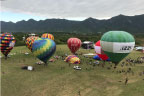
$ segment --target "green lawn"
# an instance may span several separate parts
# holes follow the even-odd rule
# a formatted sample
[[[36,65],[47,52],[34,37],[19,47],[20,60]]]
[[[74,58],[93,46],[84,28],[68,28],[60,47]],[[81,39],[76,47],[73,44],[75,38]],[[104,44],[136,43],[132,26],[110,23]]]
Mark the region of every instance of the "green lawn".
[[[15,47],[10,54],[16,53],[15,55],[11,55],[11,57],[6,60],[3,57],[1,60],[1,92],[2,96],[79,96],[79,91],[81,95],[82,96],[144,96],[144,75],[140,76],[139,77],[139,72],[143,72],[144,70],[144,63],[142,64],[136,64],[136,66],[127,66],[121,67],[119,63],[118,67],[115,69],[111,68],[110,70],[106,69],[112,64],[107,63],[103,69],[102,65],[93,67],[92,65],[86,63],[89,62],[90,58],[85,58],[81,55],[79,55],[80,60],[81,58],[81,63],[80,65],[82,69],[81,71],[73,69],[73,65],[72,63],[70,67],[68,63],[67,63],[60,59],[59,59],[54,62],[49,62],[48,66],[40,65],[36,65],[35,62],[40,61],[34,57],[32,53],[24,46],[21,47]],[[54,55],[64,55],[65,53],[70,54],[70,52],[66,45],[57,45],[57,49]],[[128,57],[135,58],[139,57],[144,55],[140,52],[133,51]],[[22,70],[20,67],[24,65],[30,65],[32,66],[36,69],[33,71]],[[133,73],[117,73],[117,71],[122,69],[126,70],[130,67],[134,71],[134,75],[131,74]],[[81,49],[77,52],[80,53],[94,53],[94,49],[90,50]],[[125,79],[127,76],[129,80],[127,85],[124,85]],[[28,55],[24,55],[25,51],[31,53]],[[102,61],[99,63],[103,63]]]

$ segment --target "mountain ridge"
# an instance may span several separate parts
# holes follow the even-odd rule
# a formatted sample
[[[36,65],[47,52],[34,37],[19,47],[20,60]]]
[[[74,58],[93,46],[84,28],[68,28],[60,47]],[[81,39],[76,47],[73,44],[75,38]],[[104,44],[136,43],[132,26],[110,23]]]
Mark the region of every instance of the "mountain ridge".
[[[86,33],[90,32],[94,33],[101,32],[105,32],[111,30],[122,30],[127,31],[131,33],[144,33],[144,14],[140,15],[130,16],[123,15],[121,14],[117,16],[115,16],[109,19],[105,19],[101,20],[90,17],[82,21],[69,20],[65,19],[49,19],[41,20],[37,21],[33,19],[30,19],[27,21],[24,20],[16,22],[17,23],[11,22],[9,22],[1,21],[1,31],[4,32],[71,32]]]

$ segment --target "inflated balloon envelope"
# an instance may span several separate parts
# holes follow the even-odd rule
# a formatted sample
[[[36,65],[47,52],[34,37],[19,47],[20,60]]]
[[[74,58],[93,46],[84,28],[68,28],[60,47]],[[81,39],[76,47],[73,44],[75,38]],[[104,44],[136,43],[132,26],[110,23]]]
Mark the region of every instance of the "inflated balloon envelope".
[[[0,46],[1,52],[4,54],[6,59],[7,59],[7,56],[13,48],[15,44],[16,41],[13,35],[9,33],[3,33],[2,35],[1,33],[0,39],[0,43],[1,41]]]
[[[133,49],[135,45],[135,40],[133,36],[127,32],[123,31],[110,31],[106,33],[101,37],[101,38],[100,42],[102,49],[103,50],[105,54],[107,54],[111,61],[117,65],[120,61],[128,55]]]
[[[45,34],[42,34],[41,38],[47,38],[53,40],[54,40],[54,36],[53,35],[48,33],[43,33]]]
[[[81,40],[77,38],[69,38],[67,41],[67,43],[68,47],[73,54],[75,54],[75,53],[81,46]]]
[[[39,39],[34,42],[32,47],[32,51],[35,56],[46,64],[47,64],[48,59],[53,55],[56,49],[56,45],[54,41],[50,39],[45,39],[41,38]]]
[[[26,45],[31,52],[32,50],[32,46],[35,40],[39,39],[39,37],[35,36],[31,36],[27,38],[25,42],[26,44]]]

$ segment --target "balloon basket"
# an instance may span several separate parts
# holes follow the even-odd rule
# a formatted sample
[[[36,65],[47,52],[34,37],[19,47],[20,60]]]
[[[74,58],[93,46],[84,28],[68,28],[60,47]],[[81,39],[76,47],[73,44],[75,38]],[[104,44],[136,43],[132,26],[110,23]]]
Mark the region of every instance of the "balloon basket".
[[[44,62],[44,66],[48,66],[48,63],[46,62]]]
[[[116,69],[118,64],[120,63],[118,61],[117,63],[113,63],[115,64],[114,69]]]
[[[6,54],[5,56],[5,60],[7,60],[8,56]]]

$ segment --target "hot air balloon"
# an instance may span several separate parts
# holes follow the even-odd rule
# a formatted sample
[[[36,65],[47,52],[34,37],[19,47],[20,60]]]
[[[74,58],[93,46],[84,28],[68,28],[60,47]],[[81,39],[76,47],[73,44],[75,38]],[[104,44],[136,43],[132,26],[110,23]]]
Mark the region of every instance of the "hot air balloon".
[[[106,32],[101,38],[100,42],[102,49],[103,50],[106,55],[107,53],[107,55],[114,64],[115,62],[115,67],[116,69],[116,65],[124,58],[133,50],[135,44],[135,40],[133,36],[127,32],[123,31],[108,31],[110,32]]]
[[[94,58],[92,59],[99,60],[103,60],[97,55],[92,57]],[[106,61],[110,61],[109,57]]]
[[[51,34],[46,33],[42,34],[41,38],[48,38],[52,40],[54,40],[54,36]]]
[[[74,64],[80,64],[80,59],[75,55],[70,55],[66,57],[64,61]]]
[[[101,58],[97,55],[92,57],[94,58],[93,59],[97,60],[101,60]]]
[[[0,46],[1,51],[5,56],[7,60],[7,56],[11,50],[12,50],[14,46],[16,41],[14,37],[14,36],[9,33],[3,33],[2,35],[1,33],[0,40],[1,43]]]
[[[40,38],[34,42],[32,47],[32,51],[35,56],[39,59],[45,63],[46,66],[47,64],[47,62],[49,58],[53,55],[56,49],[56,45],[54,41],[50,39],[46,39]]]
[[[75,53],[81,46],[81,40],[77,38],[70,38],[67,40],[67,44],[70,50],[74,55]]]
[[[95,51],[100,58],[105,61],[106,59],[107,61],[108,57],[103,51],[100,45],[100,40],[96,42],[95,45]]]
[[[25,42],[27,47],[28,47],[28,50],[29,48],[31,52],[32,50],[32,46],[35,40],[36,40],[40,37],[35,36],[31,36],[27,38]]]

